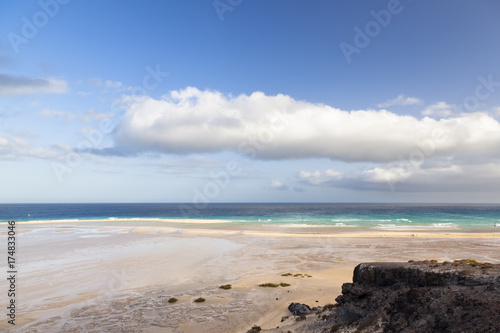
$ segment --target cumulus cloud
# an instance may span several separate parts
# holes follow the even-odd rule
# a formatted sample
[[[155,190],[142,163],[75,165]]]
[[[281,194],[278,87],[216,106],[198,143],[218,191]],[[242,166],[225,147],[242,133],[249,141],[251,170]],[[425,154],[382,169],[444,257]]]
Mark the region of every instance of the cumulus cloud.
[[[115,81],[107,80],[104,82],[104,86],[106,87],[113,88],[118,88],[122,87],[122,83],[118,81]]]
[[[96,77],[92,78],[91,77],[88,81],[89,85],[93,87],[99,87],[103,86],[107,88],[120,88],[122,87],[122,83],[118,81],[114,81],[108,80],[105,81],[100,78]]]
[[[52,158],[56,158],[60,156],[58,149],[48,149],[41,147],[36,147],[29,141],[16,135],[0,134],[0,159],[9,160],[18,160],[26,158],[39,158],[43,159]]]
[[[270,189],[275,190],[289,190],[289,186],[288,186],[280,181],[276,180],[272,180],[269,186]]]
[[[381,108],[385,108],[393,106],[404,106],[420,104],[423,102],[420,99],[412,97],[408,97],[402,94],[401,94],[396,97],[396,98],[388,100],[384,102],[377,105],[377,107]]]
[[[55,79],[50,78],[46,79],[42,78],[29,78],[18,76],[18,77],[0,74],[0,96],[25,95],[39,93],[63,93],[67,91],[67,81]]]
[[[48,109],[45,109],[38,113],[42,118],[53,118],[58,117],[65,118],[68,120],[73,120],[75,119],[80,121],[86,123],[93,120],[98,120],[107,119],[113,116],[113,113],[101,113],[95,110],[96,109],[91,109],[87,111],[82,114],[76,114],[70,111],[64,111]]]
[[[68,119],[74,119],[77,117],[74,113],[67,111],[62,111],[49,109],[45,109],[40,112],[39,113],[40,116],[44,118],[49,118],[62,117]]]
[[[318,170],[314,172],[304,171],[300,171],[299,176],[301,180],[313,185],[319,185],[330,184],[338,181],[343,178],[343,174],[339,172],[332,169],[330,169],[323,171]]]
[[[427,117],[420,119],[410,116],[394,114],[386,110],[368,110],[346,111],[326,105],[298,101],[285,95],[268,96],[261,92],[255,92],[249,95],[234,96],[190,87],[182,90],[172,91],[159,99],[148,97],[131,97],[124,103],[129,106],[114,133],[115,146],[112,151],[125,151],[132,153],[152,151],[179,154],[202,153],[225,151],[234,151],[252,158],[267,159],[283,159],[321,157],[351,162],[360,161],[379,163],[393,162],[409,156],[416,151],[422,151],[428,156],[448,156],[458,154],[500,154],[500,123],[490,115],[480,112],[464,114],[442,119]]]
[[[422,111],[422,115],[428,116],[447,117],[451,116],[453,113],[453,106],[443,101],[438,102],[438,103],[428,106]]]
[[[91,109],[87,111],[79,118],[84,122],[88,122],[94,120],[101,120],[111,118],[113,115],[113,113],[103,113],[99,112],[94,109]]]
[[[438,159],[413,164],[409,161],[403,161],[379,165],[356,173],[331,178],[325,177],[329,170],[312,172],[302,171],[298,178],[304,183],[311,186],[315,186],[345,188],[355,190],[409,192],[442,192],[465,191],[497,191],[500,184],[500,161],[497,159],[482,163],[476,163],[469,161],[450,159]]]

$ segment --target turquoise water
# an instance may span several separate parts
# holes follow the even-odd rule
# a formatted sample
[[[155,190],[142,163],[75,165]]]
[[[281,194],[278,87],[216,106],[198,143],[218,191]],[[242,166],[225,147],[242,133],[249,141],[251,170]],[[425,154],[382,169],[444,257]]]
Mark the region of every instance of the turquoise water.
[[[426,205],[354,204],[222,204],[195,205],[190,204],[127,204],[0,204],[0,221],[54,220],[67,219],[77,220],[100,219],[109,219],[110,225],[124,218],[194,218],[231,220],[233,224],[267,226],[271,227],[302,228],[326,227],[347,228],[353,227],[362,228],[388,229],[409,228],[413,229],[424,228],[449,229],[466,228],[481,229],[492,228],[495,222],[500,230],[500,205]]]

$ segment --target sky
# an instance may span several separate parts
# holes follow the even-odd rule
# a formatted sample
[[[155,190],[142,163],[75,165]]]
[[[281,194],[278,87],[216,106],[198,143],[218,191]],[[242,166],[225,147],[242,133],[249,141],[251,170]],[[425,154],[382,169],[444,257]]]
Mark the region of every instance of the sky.
[[[0,5],[0,203],[129,202],[185,202],[198,207],[217,202],[340,202],[415,203],[500,203],[500,2],[492,0],[311,1],[285,0],[169,0],[125,1],[67,0],[7,1]]]

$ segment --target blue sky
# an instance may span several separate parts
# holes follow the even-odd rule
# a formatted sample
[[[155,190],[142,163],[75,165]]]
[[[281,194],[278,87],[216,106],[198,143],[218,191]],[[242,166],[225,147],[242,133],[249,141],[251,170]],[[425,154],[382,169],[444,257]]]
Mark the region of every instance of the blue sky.
[[[170,1],[113,1],[43,0],[22,2],[8,1],[0,3],[0,175],[3,202],[186,202],[199,206],[212,202],[500,202],[500,4],[496,1],[266,1],[262,0]]]

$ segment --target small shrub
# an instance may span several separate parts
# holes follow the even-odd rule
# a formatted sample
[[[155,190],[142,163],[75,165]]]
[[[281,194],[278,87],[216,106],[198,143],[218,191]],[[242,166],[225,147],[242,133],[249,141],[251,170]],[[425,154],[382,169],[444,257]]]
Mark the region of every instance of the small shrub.
[[[306,277],[311,278],[312,276],[313,275],[305,274],[305,276],[308,276]]]
[[[227,290],[232,289],[232,285],[230,284],[225,284],[227,285],[222,285],[218,288],[223,289]]]
[[[282,287],[286,287],[290,286],[290,284],[281,282],[279,285]]]
[[[438,260],[433,259],[429,261],[431,262],[429,263],[438,263]]]
[[[169,303],[174,303],[178,301],[178,299],[173,297],[169,299],[168,302]]]
[[[485,270],[492,269],[494,268],[493,264],[489,263],[484,263],[480,265],[481,269]]]
[[[281,274],[281,276],[292,276],[292,273],[284,273],[286,274]]]
[[[302,275],[304,274],[298,273],[293,275],[295,277],[303,276]]]
[[[249,333],[256,333],[261,331],[261,327],[256,325],[254,325],[251,329],[246,332]]]
[[[200,297],[196,299],[193,301],[197,303],[205,302],[207,300],[204,298]]]
[[[340,306],[341,305],[337,303],[333,304],[329,303],[330,304],[326,304],[323,308],[323,311],[330,310],[331,310]]]
[[[460,260],[454,260],[455,263],[472,264],[480,263],[478,261],[471,259],[462,259]]]
[[[278,284],[270,283],[263,283],[265,284],[260,284],[259,287],[270,287],[275,288],[279,286]]]

